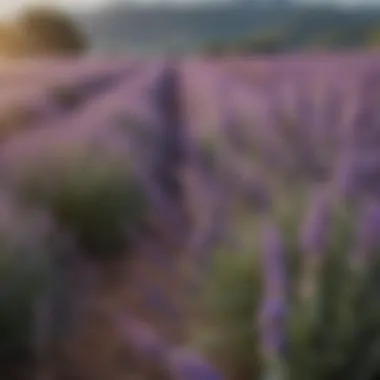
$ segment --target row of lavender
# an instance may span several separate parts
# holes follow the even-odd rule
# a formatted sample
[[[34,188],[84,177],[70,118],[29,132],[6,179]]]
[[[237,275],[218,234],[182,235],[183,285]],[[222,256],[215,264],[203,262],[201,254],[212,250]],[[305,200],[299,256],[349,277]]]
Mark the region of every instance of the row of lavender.
[[[379,301],[377,291],[379,276],[378,253],[380,245],[379,181],[380,177],[378,155],[380,130],[378,104],[380,93],[380,59],[377,55],[340,57],[285,58],[268,62],[235,60],[219,63],[219,71],[210,65],[206,76],[213,84],[213,97],[219,101],[220,118],[217,122],[217,139],[224,134],[229,144],[215,144],[225,171],[230,173],[230,223],[235,245],[230,248],[224,246],[214,264],[216,268],[207,283],[209,288],[205,314],[200,317],[208,322],[199,339],[224,365],[232,378],[321,379],[376,379],[379,375]],[[245,202],[243,207],[237,207],[243,199],[257,203]],[[244,193],[254,196],[244,198]]]
[[[380,90],[377,56],[286,58],[282,60],[204,62],[191,60],[171,65],[164,63],[117,63],[114,69],[104,63],[75,64],[68,75],[62,67],[49,77],[47,68],[40,77],[41,96],[28,97],[28,118],[5,123],[10,128],[19,123],[23,133],[11,133],[0,147],[0,172],[4,192],[2,234],[4,249],[4,300],[1,305],[4,324],[0,328],[1,352],[19,354],[29,341],[28,332],[18,328],[27,325],[28,313],[8,306],[20,298],[20,308],[32,297],[19,292],[21,281],[30,280],[37,288],[33,295],[43,294],[42,330],[38,328],[37,350],[47,372],[61,378],[115,379],[120,377],[206,379],[221,377],[205,364],[174,347],[195,336],[231,380],[269,376],[282,379],[331,378],[374,379],[378,374],[379,319],[376,292],[378,277],[376,261],[378,217],[377,142],[379,113],[376,108]],[[193,296],[206,289],[206,303],[199,306]],[[4,75],[4,82],[25,72],[12,67],[13,75]],[[145,323],[160,332],[151,334],[139,324]],[[28,66],[28,70],[40,70],[41,66]],[[19,276],[21,267],[31,271]],[[16,315],[26,316],[20,323]],[[89,332],[83,327],[96,326]]]
[[[0,153],[1,201],[0,239],[2,246],[1,262],[0,335],[1,375],[5,378],[30,379],[33,375],[56,379],[112,379],[129,378],[154,379],[217,379],[221,376],[199,357],[181,347],[185,339],[184,319],[180,313],[187,306],[184,297],[188,285],[183,269],[191,227],[180,177],[181,169],[189,162],[186,148],[185,123],[181,110],[180,77],[177,69],[161,62],[107,65],[81,62],[71,67],[66,61],[66,66],[9,68],[9,73],[1,78],[3,82],[16,83],[18,79],[36,89],[34,95],[24,89],[8,99],[9,91],[3,93],[4,111],[14,105],[16,115],[28,111],[26,117],[5,119]]]

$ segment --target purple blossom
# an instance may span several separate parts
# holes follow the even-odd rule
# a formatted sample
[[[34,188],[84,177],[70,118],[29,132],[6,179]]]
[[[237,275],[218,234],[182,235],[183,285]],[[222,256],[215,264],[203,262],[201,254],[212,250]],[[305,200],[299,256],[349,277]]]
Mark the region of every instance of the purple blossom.
[[[270,357],[277,356],[283,352],[285,341],[285,323],[287,306],[285,300],[281,297],[272,297],[269,294],[264,297],[260,312],[259,319],[260,334],[262,338],[261,343],[263,351],[265,356]]]
[[[135,318],[131,317],[123,317],[117,321],[122,325],[126,341],[130,343],[135,350],[141,354],[147,357],[156,358],[160,358],[164,357],[169,347],[160,335],[151,327],[147,324]]]
[[[160,74],[152,84],[150,96],[150,103],[152,108],[156,110],[157,120],[154,125],[159,130],[159,134],[156,140],[155,155],[152,164],[152,168],[151,175],[162,189],[164,194],[179,208],[184,196],[184,191],[182,183],[180,179],[180,172],[186,162],[189,149],[187,148],[185,131],[186,121],[184,117],[181,100],[182,96],[181,85],[181,80],[179,75],[178,68],[170,64],[166,64],[163,68]]]
[[[137,352],[147,357],[156,359],[160,362],[161,366],[167,370],[176,380],[222,380],[223,376],[214,368],[201,357],[188,349],[173,346],[164,341],[150,326],[132,317],[128,317],[120,320],[124,329],[125,338]]]
[[[259,324],[260,328],[261,342],[263,352],[267,359],[281,355],[281,350],[285,339],[284,322],[286,314],[286,295],[286,273],[285,250],[280,231],[273,222],[267,222],[261,231],[262,247],[263,279],[263,291],[260,309],[260,319]]]
[[[361,209],[357,226],[357,231],[355,247],[352,260],[365,264],[369,263],[373,259],[378,259],[373,257],[374,251],[380,249],[380,201],[377,199],[366,199]]]
[[[245,150],[247,143],[246,139],[242,132],[244,132],[239,124],[238,116],[236,112],[236,108],[233,102],[233,97],[231,96],[235,90],[234,85],[235,84],[232,78],[226,77],[220,80],[220,87],[219,91],[220,97],[220,108],[219,106],[221,132],[223,133],[231,147],[238,154]]]
[[[315,259],[323,254],[328,245],[332,224],[333,204],[330,192],[326,189],[321,189],[314,194],[304,222],[302,226],[300,240],[300,245],[303,252],[306,256]]]
[[[348,199],[352,199],[358,195],[359,185],[357,175],[357,167],[356,158],[352,149],[346,149],[341,151],[340,155],[338,158],[338,163],[335,169],[334,176],[334,186],[339,194],[341,194],[344,198]]]
[[[176,380],[222,380],[223,378],[222,374],[214,368],[202,358],[198,355],[191,351],[186,349],[173,347],[169,353],[167,357],[168,365],[174,375]]]
[[[203,265],[208,270],[214,246],[231,235],[231,201],[244,199],[251,205],[269,206],[267,195],[277,181],[276,175],[303,171],[308,177],[333,172],[333,184],[346,196],[360,197],[380,194],[380,158],[377,152],[380,140],[378,103],[379,89],[378,60],[363,56],[346,60],[345,73],[341,72],[341,59],[336,57],[303,57],[280,59],[230,60],[216,64],[193,60],[184,65],[173,62],[139,62],[91,60],[29,63],[0,74],[4,86],[1,110],[18,103],[32,114],[34,128],[12,137],[2,146],[0,161],[3,185],[17,184],[27,172],[37,175],[35,168],[46,162],[50,168],[56,160],[62,160],[69,165],[77,165],[82,155],[108,153],[127,169],[131,165],[150,201],[150,214],[139,231],[131,231],[143,270],[147,262],[164,275],[171,276],[186,253],[190,269],[197,267],[188,283],[195,286]],[[269,220],[261,232],[263,291],[258,323],[263,351],[272,359],[281,356],[285,337],[285,320],[287,313],[287,275],[285,246],[279,228]],[[195,354],[172,346],[142,321],[125,318],[122,322],[126,336],[143,355],[159,357],[179,380],[213,380],[222,378],[209,364]],[[319,261],[328,246],[333,214],[333,189],[317,191],[310,204],[300,235],[300,244],[307,262]],[[364,199],[358,222],[354,258],[366,263],[371,262],[380,246],[380,200]],[[61,259],[52,285],[63,288],[62,297],[69,294],[79,302],[85,298],[72,296],[93,287],[98,282],[91,270],[87,276],[72,247],[68,244],[56,257]],[[21,248],[29,243],[37,244],[49,221],[41,213],[31,228],[25,214],[25,226],[17,218],[19,210],[0,199],[0,225],[5,231],[10,242]],[[205,168],[195,137],[201,128],[213,128],[216,120],[216,131],[222,131],[237,148],[234,152],[218,150],[216,164]],[[143,290],[146,303],[169,319],[182,317],[163,291],[149,287]],[[59,99],[46,93],[46,89],[61,90],[62,86],[78,96],[80,107],[75,110],[60,106]],[[254,177],[252,163],[242,157],[243,148],[251,145],[257,147],[258,164],[270,180],[265,187],[260,176]],[[191,178],[195,186],[184,184],[188,166],[202,174]],[[58,317],[68,319],[61,306],[72,301],[61,298],[56,306]],[[185,207],[201,209],[188,224]],[[69,277],[62,269],[75,266],[81,275]],[[313,271],[305,270],[306,283],[313,290]],[[42,178],[48,192],[53,182],[49,175]],[[294,126],[284,122],[285,111],[290,111]],[[243,119],[249,128],[244,129],[237,125]],[[144,283],[152,280],[147,276],[141,276]],[[16,91],[8,89],[15,84]],[[28,90],[18,91],[27,85]]]
[[[265,224],[263,229],[261,231],[261,243],[262,261],[264,281],[265,288],[268,290],[269,294],[283,294],[286,288],[286,273],[285,250],[281,234],[277,226],[269,222]]]

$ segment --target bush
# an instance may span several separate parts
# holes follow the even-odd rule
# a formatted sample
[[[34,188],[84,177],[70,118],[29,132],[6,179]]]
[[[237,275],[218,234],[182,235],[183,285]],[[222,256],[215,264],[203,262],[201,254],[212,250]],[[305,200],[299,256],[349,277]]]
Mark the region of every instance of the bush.
[[[201,328],[195,333],[194,342],[224,370],[230,379],[244,379],[255,378],[259,373],[260,362],[257,350],[257,340],[258,332],[253,320],[253,312],[257,307],[259,291],[259,282],[256,259],[250,252],[237,252],[233,254],[229,252],[220,252],[216,255],[212,272],[209,278],[201,302]]]
[[[49,230],[45,228],[45,224],[41,224],[41,220],[21,211],[6,200],[2,199],[0,207],[0,313],[0,358],[2,375],[6,371],[18,370],[20,366],[30,365],[33,361],[35,317],[36,307],[47,289],[50,273],[50,268],[48,238]]]
[[[362,208],[356,209],[343,202],[335,202],[324,236],[316,239],[318,227],[314,223],[314,240],[305,241],[300,235],[306,224],[307,211],[311,200],[308,196],[302,203],[299,194],[292,199],[288,196],[281,203],[277,202],[271,219],[277,223],[282,234],[285,260],[282,264],[278,263],[286,274],[287,284],[284,301],[288,307],[283,327],[278,319],[276,323],[267,325],[271,331],[263,329],[259,323],[262,302],[272,295],[263,292],[266,282],[277,278],[260,260],[261,250],[257,243],[260,239],[257,221],[249,225],[250,243],[242,251],[226,253],[217,257],[214,270],[207,282],[203,302],[200,327],[196,336],[199,345],[224,365],[231,379],[258,378],[276,370],[276,358],[267,358],[263,349],[263,339],[269,339],[264,334],[282,334],[286,345],[277,348],[277,355],[282,361],[281,374],[293,380],[310,379],[363,379],[376,379],[380,372],[379,358],[380,330],[380,309],[376,294],[379,283],[379,246],[356,248],[359,240],[356,221],[360,222],[358,213]],[[361,267],[355,264],[354,255],[359,255],[365,264]],[[310,244],[315,244],[316,249],[322,249],[316,257],[310,250]],[[308,289],[314,289],[306,298],[303,294]],[[367,245],[370,240],[366,231]],[[272,319],[268,314],[267,323]],[[246,227],[239,225],[241,231]],[[319,258],[315,263],[313,258]],[[279,318],[277,314],[272,318]]]
[[[19,57],[25,54],[25,52],[29,49],[25,43],[25,39],[23,35],[20,31],[15,25],[7,24],[2,24],[0,27],[0,55],[8,57]]]
[[[84,36],[71,20],[63,13],[57,10],[45,8],[33,8],[28,10],[15,22],[25,40],[25,47],[30,54],[76,55],[82,53],[86,48],[86,40]]]
[[[24,204],[41,207],[51,214],[53,219],[61,230],[69,234],[75,241],[80,251],[94,258],[103,259],[122,254],[128,247],[128,235],[129,229],[143,225],[146,209],[146,200],[142,190],[131,174],[130,166],[125,155],[121,155],[107,148],[100,147],[95,149],[86,143],[70,142],[47,147],[45,151],[41,150],[21,163],[12,185],[15,193]]]

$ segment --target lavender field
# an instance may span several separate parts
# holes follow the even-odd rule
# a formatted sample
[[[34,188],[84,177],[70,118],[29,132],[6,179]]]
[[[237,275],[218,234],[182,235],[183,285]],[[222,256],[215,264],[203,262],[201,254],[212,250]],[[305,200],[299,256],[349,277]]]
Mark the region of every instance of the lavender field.
[[[139,61],[130,59],[107,60],[93,58],[15,62],[5,60],[0,67],[0,380],[85,380],[375,380],[380,378],[380,187],[380,55],[373,53],[288,55],[276,57]]]

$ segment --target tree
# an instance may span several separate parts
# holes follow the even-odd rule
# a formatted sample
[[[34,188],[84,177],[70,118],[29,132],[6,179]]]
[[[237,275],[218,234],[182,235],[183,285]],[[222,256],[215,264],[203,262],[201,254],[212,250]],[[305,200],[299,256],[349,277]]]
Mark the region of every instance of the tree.
[[[0,23],[0,55],[4,57],[8,57],[15,58],[24,56],[29,49],[29,44],[23,33],[21,31],[16,24],[10,22],[8,23]]]
[[[82,53],[86,47],[86,38],[67,15],[58,10],[45,8],[30,8],[16,20],[16,24],[24,38],[27,42],[24,46],[28,54],[59,55],[76,55]]]

